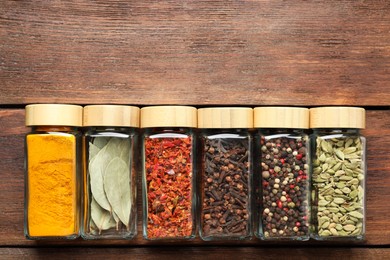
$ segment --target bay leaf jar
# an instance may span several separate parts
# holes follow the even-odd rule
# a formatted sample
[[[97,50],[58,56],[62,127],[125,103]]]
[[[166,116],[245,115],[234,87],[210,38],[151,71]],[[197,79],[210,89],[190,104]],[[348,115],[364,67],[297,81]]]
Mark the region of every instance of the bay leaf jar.
[[[255,137],[255,161],[260,164],[259,171],[254,174],[257,198],[255,204],[255,211],[256,235],[264,240],[308,240],[310,236],[309,232],[310,210],[309,200],[310,196],[310,154],[309,137],[306,132],[309,127],[309,112],[308,108],[290,107],[256,107],[254,111],[254,126],[257,130]]]
[[[57,104],[35,104],[26,106],[26,126],[32,126],[32,131],[26,135],[25,142],[25,210],[24,233],[27,238],[32,239],[57,238],[74,239],[79,236],[80,197],[81,143],[81,133],[78,128],[82,126],[82,107],[77,105]]]
[[[197,125],[197,112],[196,108],[187,106],[152,106],[141,108],[141,126],[143,130],[142,147],[143,161],[142,189],[143,193],[143,234],[145,239],[155,240],[158,239],[189,239],[195,237],[195,208],[196,204],[195,190],[196,186],[195,179],[195,138],[194,129]]]
[[[253,129],[253,109],[242,107],[220,107],[218,108],[203,108],[198,110],[198,127],[200,130],[200,140],[201,166],[199,170],[200,178],[199,198],[200,208],[200,217],[199,221],[200,237],[204,240],[210,240],[231,239],[240,240],[250,238],[252,233],[251,205],[252,167],[252,137],[248,130]]]
[[[321,107],[310,109],[310,126],[313,130],[312,138],[313,152],[312,197],[312,207],[313,211],[312,220],[312,238],[319,240],[326,240],[343,239],[360,240],[364,239],[365,233],[365,199],[366,163],[366,139],[360,134],[360,130],[365,128],[365,109],[356,107]]]
[[[138,154],[137,142],[139,123],[139,108],[134,106],[112,105],[89,105],[84,108],[84,126],[87,130],[84,136],[84,166],[84,207],[82,237],[86,239],[132,239],[136,234],[136,216],[137,212],[136,201],[136,171],[134,155]]]

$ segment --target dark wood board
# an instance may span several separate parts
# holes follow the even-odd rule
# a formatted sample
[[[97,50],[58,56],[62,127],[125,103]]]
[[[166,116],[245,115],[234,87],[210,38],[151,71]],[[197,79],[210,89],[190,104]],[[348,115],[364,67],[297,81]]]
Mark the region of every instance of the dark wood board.
[[[317,1],[216,0],[164,1],[89,0],[67,1],[19,1],[3,0],[0,7],[0,259],[78,258],[163,259],[181,258],[200,259],[230,258],[235,259],[282,258],[295,259],[390,259],[390,1],[377,0],[367,1],[341,0]],[[96,104],[106,103],[144,105],[167,104],[232,106],[283,105],[301,106],[342,105],[363,106],[367,108],[367,129],[363,131],[368,144],[367,209],[367,241],[360,243],[281,242],[268,243],[255,239],[244,241],[202,242],[199,238],[189,242],[151,242],[141,239],[141,201],[138,197],[138,236],[132,241],[105,240],[101,241],[28,241],[23,236],[24,135],[28,130],[24,125],[24,105],[30,103],[59,103]]]
[[[330,105],[390,106],[390,2],[381,0],[367,1],[342,0],[318,1],[224,1],[220,0],[192,1],[171,0],[167,1],[129,1],[125,0],[103,1],[2,1],[0,8],[0,104],[16,105],[39,102],[67,102],[85,104],[96,103],[155,104],[242,105],[301,105],[305,106]]]
[[[111,245],[120,246],[156,246],[161,245],[176,246],[178,242],[152,242],[142,239],[141,222],[141,197],[138,198],[138,235],[134,240],[128,241],[103,240],[97,241],[84,241],[80,239],[73,241],[30,241],[25,239],[23,235],[23,205],[24,199],[23,195],[24,175],[23,169],[24,151],[24,135],[28,130],[24,125],[24,109],[1,109],[0,114],[0,174],[1,178],[0,187],[1,192],[0,203],[0,245],[9,246],[16,246],[41,247],[57,245],[66,246],[89,246],[94,245],[107,246]],[[390,165],[389,161],[390,147],[390,110],[369,110],[367,114],[367,128],[363,133],[367,136],[368,150],[367,203],[367,240],[362,243],[322,243],[314,241],[304,242],[288,242],[266,243],[257,239],[249,241],[235,241],[203,242],[198,238],[193,241],[181,241],[179,245],[196,245],[200,246],[215,245],[250,246],[284,246],[293,245],[297,246],[306,245],[325,245],[338,246],[342,245],[355,246],[390,246],[390,208],[387,203],[390,199]]]
[[[113,248],[87,247],[81,248],[77,248],[0,248],[0,258],[13,259],[27,258],[30,259],[39,259],[55,257],[57,259],[89,259],[93,258],[104,259],[110,258],[121,259],[141,259],[145,260],[152,259],[243,259],[315,259],[334,259],[375,260],[390,259],[390,249],[386,248],[375,249],[373,248],[333,248],[330,250],[327,248],[297,248],[281,247],[277,248],[235,247],[168,247],[140,248]]]

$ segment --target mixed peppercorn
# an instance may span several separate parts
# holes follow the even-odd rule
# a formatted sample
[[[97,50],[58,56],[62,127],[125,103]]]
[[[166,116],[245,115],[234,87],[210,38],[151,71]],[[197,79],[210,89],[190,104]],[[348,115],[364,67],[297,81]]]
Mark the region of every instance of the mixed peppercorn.
[[[270,238],[287,237],[308,238],[308,195],[309,182],[308,177],[308,165],[306,160],[307,152],[305,139],[301,138],[297,138],[281,137],[267,140],[263,137],[261,140],[262,194],[262,212],[261,217],[263,234],[265,239]]]

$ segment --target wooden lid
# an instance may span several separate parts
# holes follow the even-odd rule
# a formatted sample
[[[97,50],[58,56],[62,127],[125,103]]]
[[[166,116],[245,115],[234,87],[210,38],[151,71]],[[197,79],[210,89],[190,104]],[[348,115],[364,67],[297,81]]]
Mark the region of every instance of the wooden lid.
[[[253,128],[253,109],[245,107],[221,107],[217,108],[204,108],[198,109],[198,127],[201,128]]]
[[[197,110],[195,107],[185,106],[152,106],[148,107],[141,108],[141,128],[156,127],[191,127],[193,128],[197,127]]]
[[[305,108],[295,107],[256,107],[254,110],[254,128],[280,128],[303,129],[309,129],[309,109]]]
[[[130,127],[139,127],[139,108],[134,106],[114,105],[90,105],[84,107],[84,111],[83,126],[107,126]]]
[[[348,128],[365,129],[365,109],[358,107],[319,107],[310,109],[310,128]]]
[[[26,126],[82,126],[82,122],[83,110],[82,106],[75,105],[59,104],[34,104],[32,105],[27,105],[25,109],[26,109]]]

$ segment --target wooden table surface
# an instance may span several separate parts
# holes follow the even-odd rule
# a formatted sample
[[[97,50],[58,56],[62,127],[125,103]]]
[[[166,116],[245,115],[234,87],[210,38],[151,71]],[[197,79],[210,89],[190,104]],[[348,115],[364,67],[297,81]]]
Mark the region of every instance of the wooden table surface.
[[[184,1],[180,0],[158,1],[99,0],[95,1],[15,1],[3,0],[0,5],[0,247],[0,258],[27,258],[59,257],[63,258],[108,257],[147,259],[180,257],[184,258],[276,258],[283,257],[304,259],[321,258],[390,259],[390,1],[377,0],[367,1],[346,0],[288,1],[226,1],[218,0]],[[186,104],[200,107],[214,105],[290,105],[297,106],[340,105],[364,106],[367,110],[367,127],[363,132],[368,142],[367,209],[367,240],[361,243],[282,242],[267,243],[256,239],[238,242],[202,242],[199,238],[188,242],[149,242],[142,239],[139,213],[138,236],[132,241],[107,240],[103,241],[29,241],[23,237],[24,135],[28,130],[24,125],[24,106],[31,103],[118,104],[146,105],[159,104]]]

